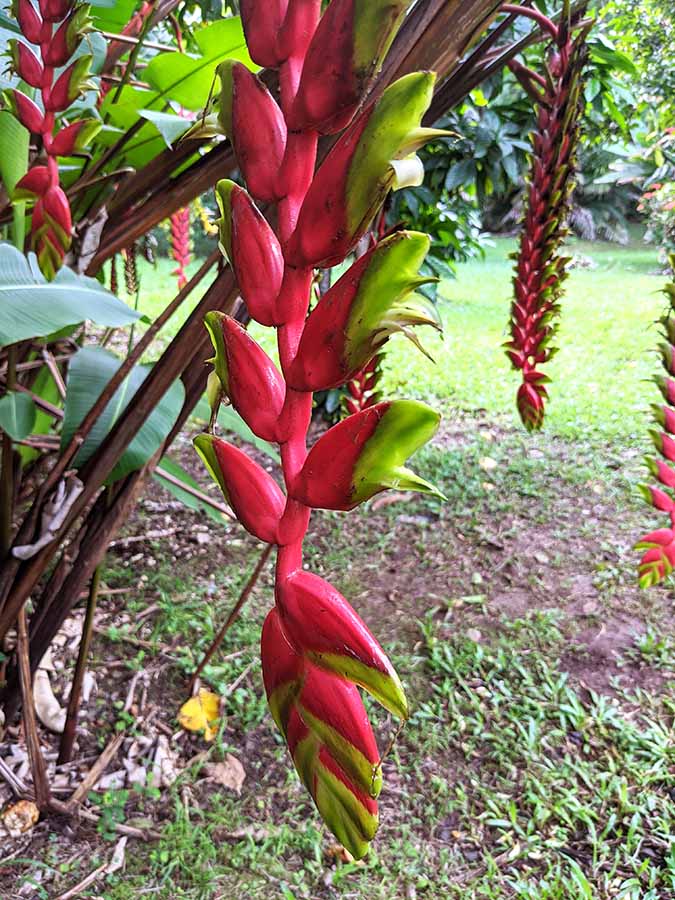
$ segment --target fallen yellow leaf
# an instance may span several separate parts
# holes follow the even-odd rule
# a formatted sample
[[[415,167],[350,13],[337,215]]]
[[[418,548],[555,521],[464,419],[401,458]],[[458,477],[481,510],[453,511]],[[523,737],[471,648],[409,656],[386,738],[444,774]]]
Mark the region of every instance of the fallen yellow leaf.
[[[188,731],[197,732],[203,731],[205,740],[212,741],[217,733],[217,726],[220,710],[220,699],[217,694],[201,688],[198,694],[187,701],[180,709],[178,715],[179,724]]]

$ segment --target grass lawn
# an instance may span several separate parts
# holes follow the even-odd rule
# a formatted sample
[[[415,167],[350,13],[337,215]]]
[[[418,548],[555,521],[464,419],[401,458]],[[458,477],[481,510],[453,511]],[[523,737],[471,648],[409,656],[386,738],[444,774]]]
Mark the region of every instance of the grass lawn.
[[[394,342],[386,360],[389,391],[426,398],[446,414],[437,439],[416,458],[415,469],[438,484],[449,501],[412,497],[343,514],[314,514],[305,554],[309,569],[331,579],[360,612],[391,655],[410,695],[413,715],[384,764],[380,831],[365,861],[349,861],[321,825],[266,711],[258,659],[259,627],[271,602],[273,578],[268,566],[242,615],[205,672],[205,683],[223,698],[219,732],[213,744],[179,729],[176,720],[190,674],[224,620],[261,550],[237,525],[215,526],[198,513],[176,510],[158,489],[145,496],[122,541],[110,550],[103,582],[117,592],[100,603],[93,669],[100,691],[85,712],[83,748],[94,755],[116,730],[126,736],[112,769],[123,770],[133,749],[135,765],[149,759],[160,733],[169,740],[180,775],[171,787],[112,787],[91,792],[90,806],[100,817],[99,826],[43,823],[0,869],[0,898],[57,897],[111,858],[119,822],[160,831],[158,841],[128,841],[125,871],[102,876],[80,896],[124,900],[148,896],[171,900],[671,900],[675,897],[675,594],[669,586],[642,593],[635,588],[635,540],[659,519],[634,499],[639,459],[649,443],[644,410],[656,395],[644,380],[654,373],[656,330],[649,327],[662,308],[656,254],[643,246],[574,245],[595,267],[573,270],[566,287],[559,354],[547,369],[553,380],[545,433],[526,435],[513,415],[516,380],[500,348],[508,315],[512,241],[498,239],[485,258],[460,267],[457,279],[441,285],[445,338],[426,340],[438,363],[433,367],[403,339]],[[155,276],[143,269],[142,311],[155,315],[171,295],[170,265],[162,262]],[[229,753],[242,763],[246,777],[236,790],[218,781],[216,763],[228,765]],[[386,746],[396,724],[369,701],[380,747]],[[173,452],[196,473],[186,436]],[[74,658],[57,655],[57,667],[72,666]],[[124,704],[133,682],[136,702]]]
[[[546,431],[572,438],[578,436],[598,441],[616,437],[627,439],[644,432],[643,412],[654,392],[642,381],[654,372],[654,358],[650,353],[658,339],[652,325],[665,305],[660,293],[663,283],[654,249],[636,241],[627,247],[571,241],[571,251],[592,261],[593,268],[575,268],[565,286],[560,330],[556,342],[560,352],[545,369],[552,379]],[[459,267],[456,280],[443,282],[441,308],[445,331],[443,340],[432,335],[424,341],[439,364],[434,366],[400,338],[387,358],[389,386],[421,396],[440,398],[446,405],[467,410],[485,409],[490,416],[508,416],[510,423],[516,423],[514,398],[518,380],[500,346],[505,341],[510,303],[513,241],[498,237],[483,259]]]

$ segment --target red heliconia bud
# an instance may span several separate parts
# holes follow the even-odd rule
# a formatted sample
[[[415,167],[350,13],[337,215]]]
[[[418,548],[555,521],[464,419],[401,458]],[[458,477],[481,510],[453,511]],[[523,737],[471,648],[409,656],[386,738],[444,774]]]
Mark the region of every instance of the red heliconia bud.
[[[40,11],[43,19],[50,22],[59,22],[64,18],[74,5],[74,0],[39,0]]]
[[[289,119],[289,126],[294,132],[312,128],[324,134],[336,133],[347,125],[364,99],[371,80],[377,71],[396,34],[411,0],[333,0],[324,13],[308,48],[304,62],[299,87]]]
[[[675,511],[675,503],[670,495],[656,487],[644,485],[639,485],[640,489],[646,501],[660,511],[669,512]]]
[[[13,0],[12,7],[12,14],[17,20],[22,34],[31,44],[39,44],[41,40],[42,26],[42,20],[32,3],[28,0]]]
[[[13,107],[14,112],[18,120],[32,133],[37,134],[41,132],[43,126],[44,118],[43,114],[39,107],[33,101],[20,91],[14,89],[7,94],[8,98]]]
[[[404,76],[389,86],[375,104],[361,113],[335,143],[317,171],[301,207],[296,227],[284,249],[287,262],[296,267],[330,267],[341,262],[365,233],[390,190],[403,182],[408,185],[413,182],[399,176],[399,163],[409,157],[431,137],[442,133],[420,128],[420,122],[432,99],[435,76],[431,73],[420,72]],[[415,178],[419,175],[420,166],[414,164]]]
[[[276,601],[283,630],[296,652],[308,659],[320,668],[326,669],[363,687],[390,711],[401,718],[407,718],[408,712],[407,704],[398,676],[380,646],[361,619],[341,594],[325,580],[309,572],[297,571],[276,585]]]
[[[52,182],[52,177],[47,166],[34,166],[20,179],[15,188],[14,195],[15,199],[30,199],[44,195]]]
[[[223,180],[216,185],[216,196],[221,211],[220,228],[221,244],[233,268],[241,294],[253,319],[264,325],[280,325],[284,323],[283,311],[278,310],[277,302],[284,274],[284,260],[279,242],[274,232],[247,192],[231,181]]]
[[[44,69],[42,63],[28,46],[21,41],[11,39],[8,43],[13,62],[14,69],[23,80],[32,87],[37,88],[42,88],[44,79]]]
[[[668,460],[675,463],[675,440],[665,433],[652,430],[651,435],[656,449]]]
[[[209,312],[205,317],[206,326],[209,331],[216,353],[213,363],[223,389],[235,408],[256,435],[266,441],[281,443],[285,440],[280,421],[285,399],[285,385],[282,377],[274,363],[260,346],[234,318],[217,312]]]
[[[675,488],[675,471],[666,463],[661,460],[657,460],[647,456],[646,463],[652,475],[657,478],[664,485],[671,488]]]
[[[242,525],[254,536],[267,543],[277,543],[279,523],[284,511],[286,498],[272,477],[245,453],[227,442],[208,434],[202,434],[195,439],[194,444],[210,473],[220,486],[227,501],[232,507]]]
[[[79,57],[65,69],[54,84],[45,100],[45,109],[49,111],[62,111],[68,108],[80,94],[85,84],[92,58],[90,55]]]
[[[43,207],[45,216],[49,218],[53,225],[57,226],[63,233],[69,237],[72,231],[71,211],[68,199],[65,193],[61,187],[57,185],[51,185],[44,194],[43,199]]]
[[[63,128],[53,137],[49,150],[50,154],[54,156],[69,156],[84,149],[101,127],[101,122],[94,119],[80,119]]]
[[[675,410],[666,405],[658,407],[658,419],[660,423],[665,429],[665,430],[671,434],[675,434]]]
[[[250,193],[259,201],[271,202],[278,198],[277,189],[279,173],[285,150],[287,137],[286,124],[281,110],[263,82],[241,63],[229,59],[218,68],[222,86],[219,119],[226,134],[232,142],[236,157]]]
[[[254,62],[263,67],[276,68],[285,60],[279,54],[277,45],[278,39],[288,6],[288,0],[240,0],[240,12],[246,38],[247,47]]]
[[[84,6],[74,7],[74,8],[52,36],[49,43],[43,50],[43,57],[45,64],[55,67],[59,67],[65,65],[78,47],[84,34],[90,29],[89,7]]]
[[[665,376],[655,376],[654,380],[658,386],[665,400],[670,404],[675,406],[675,380],[672,379]]]
[[[309,453],[302,469],[293,481],[289,491],[293,498],[310,507],[348,511],[378,493],[386,489],[411,490],[440,495],[434,487],[405,466],[406,460],[436,433],[440,417],[434,410],[417,401],[398,400],[380,403],[335,425],[318,440]]]

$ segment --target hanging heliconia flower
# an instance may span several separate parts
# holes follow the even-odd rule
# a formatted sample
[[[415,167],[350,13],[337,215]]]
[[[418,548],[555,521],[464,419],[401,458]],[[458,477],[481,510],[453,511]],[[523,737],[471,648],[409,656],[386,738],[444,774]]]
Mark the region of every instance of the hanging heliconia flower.
[[[191,257],[190,250],[190,207],[186,206],[173,213],[170,218],[171,248],[172,255],[177,264],[176,269],[171,273],[177,277],[179,290],[183,288],[187,283],[186,269],[190,262]]]
[[[413,153],[438,131],[419,127],[433,93],[434,75],[426,71],[409,75],[389,86],[376,102],[364,105],[365,93],[412,0],[332,0],[321,18],[321,0],[241,0],[241,11],[249,50],[256,64],[279,69],[280,104],[257,77],[237,61],[221,65],[220,128],[230,137],[247,190],[228,179],[217,183],[220,239],[251,317],[261,325],[277,327],[279,367],[235,320],[214,311],[205,318],[215,348],[214,368],[221,390],[211,394],[226,396],[257,437],[279,444],[285,489],[240,449],[209,433],[197,437],[195,446],[242,524],[258,539],[277,545],[275,604],[264,624],[261,648],[264,683],[273,717],[285,738],[300,777],[332,832],[356,858],[365,854],[378,826],[377,798],[382,780],[380,755],[358,688],[365,689],[398,719],[408,718],[408,708],[402,685],[387,656],[353,608],[332,585],[303,567],[303,543],[312,509],[350,510],[386,488],[438,493],[434,487],[405,466],[407,459],[437,430],[439,415],[424,404],[407,400],[375,402],[327,431],[307,452],[313,393],[343,384],[370,365],[393,332],[412,337],[415,325],[439,326],[436,310],[414,292],[427,280],[418,274],[429,245],[427,235],[401,231],[378,243],[351,266],[308,313],[316,270],[343,262],[364,235],[390,190],[419,181],[421,165]],[[318,135],[342,130],[329,153],[315,172]],[[256,204],[270,204],[269,221]]]
[[[582,26],[574,36],[571,28],[569,2],[564,2],[559,26],[538,11],[518,6],[504,5],[502,11],[530,16],[552,34],[552,41],[545,77],[516,62],[510,66],[537,105],[537,126],[532,138],[533,148],[525,218],[522,227],[514,280],[515,297],[512,304],[510,326],[511,338],[506,345],[508,356],[514,368],[522,373],[522,382],[517,395],[518,412],[527,430],[539,429],[543,424],[548,378],[540,368],[557,352],[550,344],[556,332],[560,297],[569,259],[560,254],[560,247],[567,232],[566,225],[571,192],[574,186],[575,160],[580,118],[583,106],[582,75],[587,56],[586,40],[587,28]]]
[[[24,39],[11,39],[8,43],[14,71],[27,85],[39,92],[41,105],[18,89],[6,91],[5,97],[16,117],[30,132],[39,137],[46,158],[32,167],[16,186],[15,198],[32,202],[31,245],[37,254],[41,270],[48,278],[52,278],[61,265],[71,243],[72,221],[69,201],[59,182],[58,157],[69,156],[83,149],[101,126],[95,119],[76,119],[61,127],[57,124],[62,115],[89,86],[88,77],[92,55],[76,55],[83,38],[90,30],[89,6],[69,0],[41,0],[37,6],[29,0],[13,0],[11,10],[19,25]]]
[[[640,485],[640,489],[647,503],[669,516],[669,526],[649,533],[636,545],[636,549],[645,551],[639,566],[639,585],[644,588],[657,584],[670,574],[675,566],[675,460],[675,254],[669,257],[674,279],[663,289],[668,301],[668,309],[661,320],[663,340],[659,347],[664,374],[656,376],[654,380],[662,395],[663,403],[652,404],[655,427],[651,432],[653,443],[661,459],[650,456],[645,457],[645,463],[650,474],[661,486]]]

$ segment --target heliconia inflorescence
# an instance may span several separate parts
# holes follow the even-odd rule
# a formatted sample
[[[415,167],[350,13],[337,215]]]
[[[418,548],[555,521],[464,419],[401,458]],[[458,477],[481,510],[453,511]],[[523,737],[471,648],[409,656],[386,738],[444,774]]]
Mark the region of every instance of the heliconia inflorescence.
[[[190,264],[190,207],[186,206],[173,213],[170,218],[171,253],[177,265],[176,269],[171,273],[177,277],[178,286],[181,290],[187,283],[186,267]]]
[[[69,0],[41,0],[37,6],[29,0],[13,0],[12,12],[18,23],[24,39],[10,39],[9,46],[14,72],[29,86],[39,93],[39,100],[18,89],[7,90],[5,97],[16,117],[31,133],[39,137],[46,158],[32,167],[16,186],[15,198],[32,202],[31,243],[37,254],[41,270],[50,279],[60,267],[71,242],[72,223],[69,201],[59,182],[58,157],[67,157],[82,150],[100,128],[100,123],[93,119],[74,119],[60,127],[57,120],[89,86],[88,77],[92,56],[78,53],[83,38],[90,30],[89,6]]]
[[[655,426],[651,431],[652,441],[661,459],[651,456],[645,457],[645,464],[650,474],[661,486],[641,484],[640,488],[646,502],[660,511],[668,514],[669,526],[649,533],[638,542],[636,549],[645,551],[639,564],[638,579],[641,587],[649,587],[658,583],[670,574],[675,566],[675,501],[673,492],[675,486],[675,381],[675,254],[669,258],[674,277],[664,289],[668,302],[668,310],[661,319],[663,341],[658,345],[664,373],[653,378],[662,395],[662,403],[651,404]]]
[[[261,648],[264,683],[273,717],[285,738],[300,777],[330,829],[355,857],[363,856],[378,827],[377,797],[382,781],[380,754],[358,688],[366,690],[397,718],[407,719],[408,707],[402,685],[387,656],[347,600],[329,582],[303,569],[303,543],[312,509],[349,510],[387,488],[439,493],[405,465],[407,460],[437,429],[440,416],[424,404],[406,400],[374,402],[327,431],[307,452],[313,393],[344,383],[370,365],[391,335],[400,332],[417,342],[412,330],[417,324],[440,328],[436,310],[415,292],[427,280],[418,274],[429,246],[427,235],[401,231],[378,242],[351,266],[308,314],[316,268],[342,263],[365,234],[390,190],[419,179],[420,165],[413,152],[437,131],[419,127],[432,95],[435,76],[427,71],[408,75],[389,86],[375,102],[368,102],[367,90],[412,0],[333,0],[321,18],[321,0],[241,0],[241,11],[250,54],[258,65],[279,68],[280,103],[257,76],[237,62],[221,64],[219,128],[230,137],[247,190],[227,179],[217,183],[220,246],[230,263],[252,319],[277,329],[279,366],[234,319],[213,311],[205,319],[215,351],[212,361],[218,384],[209,394],[216,406],[226,396],[257,437],[279,444],[285,488],[240,449],[208,432],[195,440],[197,450],[242,524],[260,540],[277,545],[275,604],[264,624]],[[340,132],[332,148],[316,169],[318,135]]]
[[[532,16],[539,24],[544,23],[553,38],[545,77],[533,72],[517,62],[512,63],[512,69],[534,99],[537,107],[537,125],[532,138],[533,144],[530,179],[513,283],[515,294],[511,309],[510,336],[506,352],[514,368],[522,373],[522,382],[517,393],[517,405],[522,422],[528,430],[539,429],[543,424],[548,378],[540,368],[557,352],[550,344],[556,332],[562,288],[569,259],[561,255],[560,248],[565,236],[570,197],[574,184],[575,158],[583,99],[581,92],[583,71],[587,56],[586,41],[587,28],[583,27],[574,35],[570,26],[569,3],[565,3],[560,22],[557,26],[536,10],[507,5],[502,10]]]

